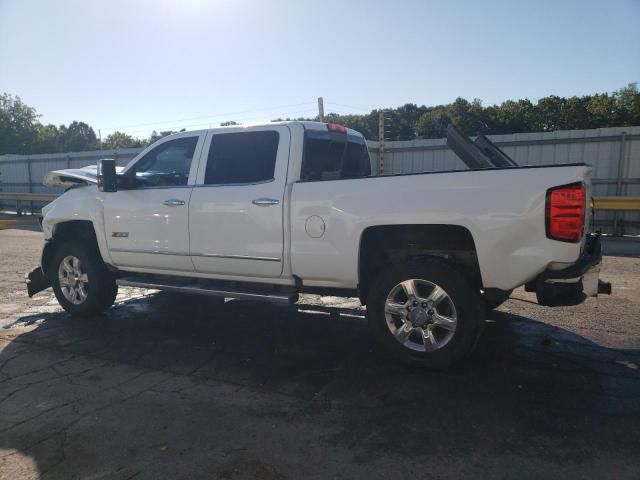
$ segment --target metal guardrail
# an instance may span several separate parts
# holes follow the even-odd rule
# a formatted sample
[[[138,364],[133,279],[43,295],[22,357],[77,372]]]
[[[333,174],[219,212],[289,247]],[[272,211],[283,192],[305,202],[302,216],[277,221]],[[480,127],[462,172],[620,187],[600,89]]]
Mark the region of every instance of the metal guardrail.
[[[9,192],[0,192],[0,202],[5,201],[15,201],[15,208],[16,212],[19,216],[22,215],[23,210],[21,206],[21,202],[28,202],[29,204],[28,209],[33,215],[34,211],[34,202],[43,202],[48,203],[56,199],[60,194],[33,193]],[[4,227],[0,226],[0,230],[9,227]]]
[[[594,197],[594,209],[598,211],[640,211],[640,197]]]
[[[27,219],[23,220],[0,220],[0,230],[9,229],[21,226],[38,225],[39,223],[38,219]]]
[[[52,194],[30,193],[1,192],[0,193],[0,200],[31,201],[43,201],[50,202],[56,199],[60,194]]]

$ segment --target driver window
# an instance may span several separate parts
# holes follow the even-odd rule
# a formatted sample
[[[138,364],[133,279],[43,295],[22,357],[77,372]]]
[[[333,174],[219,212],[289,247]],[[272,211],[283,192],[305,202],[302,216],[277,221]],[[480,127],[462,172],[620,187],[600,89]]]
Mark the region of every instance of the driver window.
[[[190,168],[198,138],[199,137],[185,137],[168,141],[154,148],[137,162],[132,169],[135,181],[135,187],[139,188],[165,186],[181,186],[187,184]]]

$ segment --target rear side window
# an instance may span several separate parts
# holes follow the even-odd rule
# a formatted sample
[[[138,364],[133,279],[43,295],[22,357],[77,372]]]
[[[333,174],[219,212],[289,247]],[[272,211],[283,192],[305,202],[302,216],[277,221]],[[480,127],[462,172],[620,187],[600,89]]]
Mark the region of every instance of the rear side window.
[[[214,135],[210,146],[205,175],[205,184],[211,185],[249,183],[256,183],[273,179],[279,140],[279,133],[275,131],[258,131],[254,132],[246,132],[219,134]]]
[[[349,179],[366,177],[371,175],[370,159],[365,141],[361,137],[344,135],[327,132],[307,131],[305,135],[304,153],[301,179],[307,181],[315,181]]]

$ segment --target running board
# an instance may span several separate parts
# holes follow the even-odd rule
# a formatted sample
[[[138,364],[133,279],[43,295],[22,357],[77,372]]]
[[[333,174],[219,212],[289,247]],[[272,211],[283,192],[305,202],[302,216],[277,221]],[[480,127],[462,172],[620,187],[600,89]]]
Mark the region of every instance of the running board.
[[[228,288],[215,287],[200,283],[182,284],[178,282],[162,281],[144,281],[138,278],[123,277],[117,279],[116,282],[119,286],[154,289],[192,294],[196,294],[247,300],[264,301],[278,305],[291,305],[298,301],[298,293],[284,293],[269,292],[257,290],[236,290]]]

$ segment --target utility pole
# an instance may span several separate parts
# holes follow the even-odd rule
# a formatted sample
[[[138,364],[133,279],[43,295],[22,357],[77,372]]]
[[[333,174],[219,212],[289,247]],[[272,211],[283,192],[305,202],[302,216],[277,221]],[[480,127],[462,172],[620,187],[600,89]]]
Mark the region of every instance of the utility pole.
[[[384,152],[385,130],[385,120],[384,111],[380,111],[379,114],[378,136],[379,140],[379,175],[384,175]]]
[[[323,97],[318,97],[318,102],[319,120],[320,122],[324,122],[324,112],[323,101]]]
[[[98,129],[99,148],[101,151],[102,149],[102,144],[101,131],[102,130]]]

